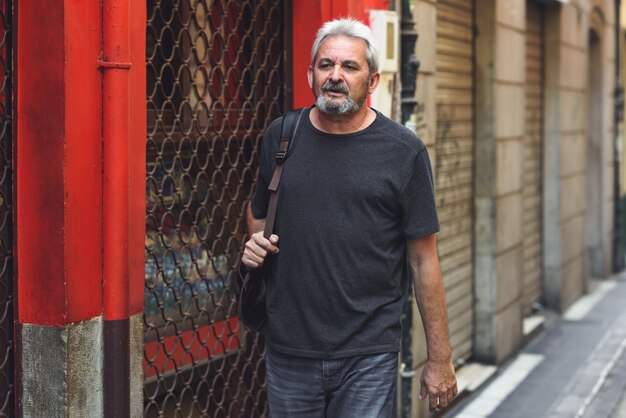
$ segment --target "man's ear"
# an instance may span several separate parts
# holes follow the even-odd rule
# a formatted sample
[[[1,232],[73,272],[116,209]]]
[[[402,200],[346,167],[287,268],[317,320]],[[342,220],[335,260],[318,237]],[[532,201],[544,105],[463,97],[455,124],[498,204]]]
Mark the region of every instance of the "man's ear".
[[[376,72],[377,73],[372,74],[369,84],[368,89],[369,94],[373,93],[377,87],[380,81],[380,73]]]
[[[309,65],[307,75],[309,86],[311,88],[313,88],[313,67]]]

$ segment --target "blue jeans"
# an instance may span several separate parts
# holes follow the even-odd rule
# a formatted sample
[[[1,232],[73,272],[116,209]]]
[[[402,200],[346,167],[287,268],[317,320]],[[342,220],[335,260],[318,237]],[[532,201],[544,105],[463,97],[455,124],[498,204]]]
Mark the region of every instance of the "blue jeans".
[[[355,356],[334,360],[325,360],[297,357],[278,353],[268,348],[266,358],[269,413],[269,418],[392,418],[394,407],[397,377],[398,353],[393,353]]]

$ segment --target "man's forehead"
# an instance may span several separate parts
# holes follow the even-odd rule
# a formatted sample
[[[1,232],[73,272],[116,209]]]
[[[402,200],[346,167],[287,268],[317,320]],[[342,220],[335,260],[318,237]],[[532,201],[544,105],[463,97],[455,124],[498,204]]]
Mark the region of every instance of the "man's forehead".
[[[320,60],[321,58],[334,59],[339,51],[351,53],[351,59],[359,59],[366,60],[367,46],[367,42],[361,38],[344,35],[331,35],[324,39],[320,44],[316,59]],[[332,49],[332,52],[327,50]]]
[[[332,54],[328,56],[320,56],[318,60],[319,63],[335,63],[336,58],[338,62],[343,64],[352,63],[358,64],[361,61],[365,61],[363,60],[359,60],[350,58],[340,57],[337,56],[333,54]]]

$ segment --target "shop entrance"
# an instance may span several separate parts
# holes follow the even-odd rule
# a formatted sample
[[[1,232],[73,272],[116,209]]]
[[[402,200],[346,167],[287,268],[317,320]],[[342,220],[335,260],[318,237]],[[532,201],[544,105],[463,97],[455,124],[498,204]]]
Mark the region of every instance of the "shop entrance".
[[[607,272],[605,266],[609,264],[604,260],[609,254],[604,254],[602,239],[604,231],[603,224],[603,195],[602,178],[603,168],[602,164],[603,158],[603,140],[604,136],[602,130],[603,122],[604,106],[602,75],[604,69],[602,65],[602,47],[601,38],[596,30],[592,29],[589,32],[588,88],[587,101],[588,99],[587,152],[587,220],[586,224],[587,254],[586,260],[588,273],[594,277],[603,277]]]
[[[2,80],[0,87],[0,416],[15,417],[14,330],[14,301],[13,250],[13,213],[14,209],[12,195],[13,186],[12,147],[12,119],[13,115],[12,98],[12,75],[13,71],[11,26],[12,20],[12,0],[0,0],[0,76]]]
[[[543,121],[544,107],[543,98],[544,76],[544,26],[543,7],[540,2],[533,0],[527,2],[526,16],[526,115],[525,119],[526,135],[524,140],[523,193],[524,208],[523,213],[523,309],[525,314],[531,314],[543,298],[542,256],[543,252],[542,243],[543,229],[542,220],[543,196],[542,182],[543,174]]]
[[[259,417],[266,415],[264,346],[260,335],[246,331],[237,321],[231,281],[245,240],[245,204],[251,196],[258,166],[258,150],[265,128],[284,111],[284,48],[283,0],[147,0],[147,151],[144,334],[144,415],[148,417],[164,416]]]
[[[451,345],[454,352],[453,358],[469,358],[472,354],[473,316],[474,299],[472,289],[474,285],[473,246],[473,212],[474,122],[474,2],[467,0],[458,1],[445,0],[437,2],[437,64],[436,68],[437,86],[437,127],[435,149],[435,188],[437,192],[437,204],[442,231],[438,236],[438,251],[447,294]]]

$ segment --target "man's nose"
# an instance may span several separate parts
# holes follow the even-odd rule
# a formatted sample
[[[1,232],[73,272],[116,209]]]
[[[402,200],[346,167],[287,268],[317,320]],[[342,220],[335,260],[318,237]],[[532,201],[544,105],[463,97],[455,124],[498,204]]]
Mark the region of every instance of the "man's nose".
[[[343,80],[342,79],[341,66],[339,65],[335,65],[330,75],[330,79],[335,82]]]

